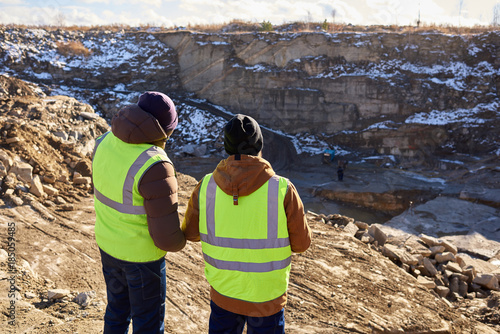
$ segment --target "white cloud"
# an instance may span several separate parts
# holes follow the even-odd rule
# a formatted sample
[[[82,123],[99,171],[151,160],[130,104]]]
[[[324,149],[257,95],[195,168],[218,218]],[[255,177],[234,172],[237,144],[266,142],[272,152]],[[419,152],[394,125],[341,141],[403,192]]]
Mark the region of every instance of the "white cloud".
[[[217,0],[212,1],[196,0],[183,0],[179,5],[180,9],[188,15],[176,18],[176,20],[182,20],[184,25],[188,19],[192,24],[193,21],[209,23],[222,22],[228,22],[234,19],[240,19],[245,21],[256,22],[269,21],[274,24],[279,24],[296,21],[308,21],[321,22],[326,19],[329,21],[333,20],[331,14],[333,7],[331,1],[323,0],[318,1],[296,0],[280,0],[276,1],[260,0],[252,0],[243,2],[239,1]],[[338,2],[334,5],[337,13],[336,17],[337,21],[351,14],[357,18],[361,17],[359,11],[345,2]],[[205,15],[196,15],[201,12]]]
[[[119,23],[131,25],[150,24],[169,26],[193,24],[221,24],[236,20],[255,22],[269,21],[275,25],[295,21],[333,22],[332,9],[336,10],[335,23],[350,23],[360,25],[380,24],[385,25],[397,24],[402,25],[415,24],[418,18],[419,10],[422,24],[472,25],[477,24],[489,24],[492,20],[492,10],[497,0],[481,0],[481,6],[477,5],[474,0],[465,0],[459,16],[458,0],[339,0],[254,0],[242,1],[220,0],[54,0],[41,2],[33,0],[0,0],[0,23],[39,24],[52,24],[54,13],[59,12],[63,14],[67,25],[82,25],[90,21],[93,25]],[[74,13],[74,8],[90,17],[86,18]]]
[[[71,11],[65,13],[65,18],[66,24],[71,25],[85,26],[102,25],[105,21],[103,17],[96,14],[92,10],[78,7],[73,7]],[[120,22],[119,20],[113,21],[113,20],[108,23],[115,23]]]
[[[0,12],[0,22],[3,23],[37,25],[54,24],[54,10],[49,8],[38,8],[16,7],[8,7]]]
[[[97,3],[104,4],[109,4],[110,1],[108,0],[82,0],[78,1],[81,2],[89,4]]]
[[[165,2],[171,2],[175,0],[81,0],[78,2],[81,2],[91,4],[97,3],[101,4],[105,4],[126,5],[135,5],[139,4],[152,5],[158,7],[159,7]]]
[[[335,23],[342,23],[359,22],[363,25],[364,19],[363,15],[357,7],[345,2],[336,3],[334,8],[336,12],[334,19],[331,15],[331,10],[330,13],[330,18],[331,20],[335,19]]]
[[[134,5],[138,4],[143,5],[151,5],[156,7],[160,7],[162,4],[162,2],[166,2],[167,1],[157,0],[114,0],[113,2],[119,5]]]
[[[175,26],[175,25],[172,20],[171,20],[167,18],[156,11],[151,9],[150,9],[145,12],[144,11],[143,17],[147,17],[151,21],[147,21],[147,19],[145,19],[141,20],[143,24],[152,24],[161,26],[170,27]]]

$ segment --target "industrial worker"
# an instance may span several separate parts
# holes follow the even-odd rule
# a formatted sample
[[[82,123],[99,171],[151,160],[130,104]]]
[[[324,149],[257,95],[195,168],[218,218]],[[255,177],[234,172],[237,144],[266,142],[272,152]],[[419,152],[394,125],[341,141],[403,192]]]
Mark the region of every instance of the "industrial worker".
[[[102,266],[107,290],[107,304],[104,320],[104,333],[127,333],[131,320],[134,333],[164,333],[166,286],[166,276],[165,257],[167,251],[180,251],[185,245],[186,241],[180,227],[178,212],[177,181],[174,168],[164,149],[178,122],[178,117],[174,104],[168,96],[159,92],[145,92],[139,98],[138,103],[124,107],[112,118],[111,131],[105,133],[96,140],[92,163],[96,219],[95,228],[95,237],[101,253]]]
[[[311,232],[306,220],[302,202],[296,189],[290,181],[277,175],[268,161],[262,158],[263,137],[258,123],[249,116],[238,114],[224,126],[224,147],[229,157],[220,162],[213,173],[206,175],[196,186],[189,201],[182,228],[188,241],[201,241],[205,267],[205,276],[211,287],[211,313],[209,321],[209,333],[242,333],[246,322],[248,333],[284,333],[285,321],[284,315],[291,264],[291,252],[305,252],[311,244]]]

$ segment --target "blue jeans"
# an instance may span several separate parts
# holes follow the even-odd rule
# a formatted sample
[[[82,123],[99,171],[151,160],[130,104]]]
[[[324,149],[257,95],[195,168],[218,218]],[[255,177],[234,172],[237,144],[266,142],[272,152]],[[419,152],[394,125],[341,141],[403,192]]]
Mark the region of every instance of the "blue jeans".
[[[164,333],[165,304],[166,292],[166,267],[164,258],[152,262],[138,263],[119,260],[100,250],[104,276],[106,284],[108,302],[104,319],[104,334],[123,334],[128,333],[129,324],[132,319],[133,333]]]
[[[285,322],[284,313],[284,309],[273,315],[265,317],[252,317],[236,314],[221,308],[211,301],[210,303],[211,309],[209,324],[209,334],[242,334],[246,322],[247,326],[247,334],[285,334]]]

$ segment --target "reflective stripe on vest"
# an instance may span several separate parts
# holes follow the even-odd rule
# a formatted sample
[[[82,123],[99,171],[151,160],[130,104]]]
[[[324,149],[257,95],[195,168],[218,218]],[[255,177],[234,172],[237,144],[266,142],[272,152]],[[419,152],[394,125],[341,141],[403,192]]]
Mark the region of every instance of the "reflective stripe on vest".
[[[163,155],[166,160],[171,163],[170,159],[165,154],[163,150],[156,146],[153,146],[142,153],[134,162],[129,169],[123,187],[123,203],[117,202],[105,196],[96,189],[94,189],[95,197],[104,204],[122,213],[138,215],[146,213],[144,206],[133,206],[133,194],[134,178],[137,173],[149,159],[157,155]],[[96,141],[96,145],[94,149],[94,155],[99,145],[109,132],[108,132],[100,136]]]
[[[288,185],[287,180],[274,175],[260,188],[251,195],[239,197],[239,206],[233,206],[232,196],[224,193],[216,184],[211,174],[205,177],[200,192],[200,236],[205,263],[205,274],[210,285],[220,294],[233,298],[254,302],[262,302],[272,300],[284,294],[287,288],[291,262],[291,250],[283,202]],[[239,231],[242,226],[246,226],[244,230]]]
[[[138,192],[138,185],[141,178],[148,169],[156,163],[162,161],[171,162],[163,149],[151,144],[128,144],[115,137],[112,133],[108,132],[97,139],[94,154],[93,168],[97,168],[94,174],[94,192],[96,212],[96,219],[95,234],[99,247],[112,256],[122,260],[133,262],[143,262],[154,261],[165,255],[166,252],[156,247],[149,234],[146,213],[143,203],[144,199]],[[97,148],[102,145],[102,149]]]
[[[275,175],[269,180],[268,191],[268,208],[267,213],[268,217],[267,230],[267,239],[240,239],[215,236],[215,201],[217,185],[212,175],[207,185],[206,196],[206,208],[207,234],[200,233],[200,240],[215,246],[229,248],[259,249],[284,247],[290,245],[289,238],[278,238],[278,198],[279,178]],[[275,261],[264,263],[245,263],[233,261],[226,261],[218,260],[204,254],[205,260],[216,268],[249,272],[265,272],[285,268],[291,263],[291,257],[280,261]]]

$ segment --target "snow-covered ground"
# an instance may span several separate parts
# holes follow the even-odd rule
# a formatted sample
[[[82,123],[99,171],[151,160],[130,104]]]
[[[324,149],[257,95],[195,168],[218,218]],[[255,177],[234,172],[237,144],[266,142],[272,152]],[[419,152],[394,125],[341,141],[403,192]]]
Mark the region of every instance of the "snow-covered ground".
[[[406,119],[405,123],[411,123],[435,125],[445,125],[458,122],[465,123],[469,126],[476,126],[485,122],[488,121],[477,115],[488,111],[496,113],[500,116],[500,99],[498,98],[487,104],[479,104],[475,107],[470,109],[460,109],[445,111],[433,110],[428,113],[418,113]]]

